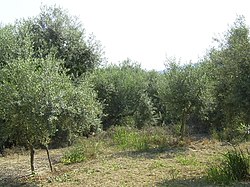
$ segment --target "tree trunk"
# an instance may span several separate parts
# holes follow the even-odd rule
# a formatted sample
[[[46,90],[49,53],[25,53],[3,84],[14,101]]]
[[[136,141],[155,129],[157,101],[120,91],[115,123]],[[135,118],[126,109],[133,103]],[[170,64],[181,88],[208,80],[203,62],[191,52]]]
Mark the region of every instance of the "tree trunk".
[[[53,172],[53,169],[51,161],[49,152],[48,147],[49,146],[45,146],[45,147],[47,154],[49,165],[51,172]]]
[[[30,144],[29,146],[30,152],[30,165],[31,163],[30,167],[31,165],[31,171],[33,175],[34,171],[34,155],[35,153],[33,145]]]
[[[185,135],[186,129],[186,121],[187,115],[184,109],[182,113],[181,123],[181,127],[180,131],[181,137],[180,136],[181,140],[183,140]]]
[[[189,116],[192,105],[193,104],[189,103],[188,107],[182,110],[181,125],[180,134],[181,132],[181,140],[183,140],[186,132],[186,125],[188,116]]]

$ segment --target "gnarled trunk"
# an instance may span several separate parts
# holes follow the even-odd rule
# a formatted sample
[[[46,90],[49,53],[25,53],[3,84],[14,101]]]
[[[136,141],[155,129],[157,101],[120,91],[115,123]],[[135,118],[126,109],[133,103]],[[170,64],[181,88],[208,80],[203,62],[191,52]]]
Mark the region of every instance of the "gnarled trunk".
[[[49,152],[48,147],[49,146],[45,146],[46,152],[47,152],[47,156],[49,164],[49,166],[52,173],[53,171],[53,169],[51,161]]]
[[[35,153],[34,148],[32,144],[29,144],[30,154],[30,163],[32,175],[34,172],[34,155]]]
[[[192,107],[191,103],[190,103],[187,108],[186,108],[182,110],[181,121],[181,127],[180,131],[181,137],[180,136],[181,140],[183,140],[186,132],[187,119],[190,113],[191,107]]]
[[[181,140],[183,140],[185,135],[186,129],[186,123],[187,115],[185,111],[182,112],[181,125],[180,131],[181,137],[180,136]]]

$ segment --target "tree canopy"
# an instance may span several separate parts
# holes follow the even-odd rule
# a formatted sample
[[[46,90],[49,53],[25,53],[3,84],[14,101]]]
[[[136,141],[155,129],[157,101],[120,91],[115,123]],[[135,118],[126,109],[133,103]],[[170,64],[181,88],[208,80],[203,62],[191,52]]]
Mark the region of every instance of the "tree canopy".
[[[9,138],[13,139],[19,143],[28,146],[32,152],[35,145],[43,145],[47,147],[51,139],[56,133],[58,126],[70,130],[74,134],[79,134],[87,132],[97,128],[100,126],[101,106],[95,99],[96,96],[93,90],[87,82],[81,82],[80,86],[75,86],[67,75],[65,70],[61,66],[59,62],[52,58],[44,59],[29,58],[27,59],[23,59],[17,60],[7,65],[0,70],[0,77],[1,81],[0,88],[0,93],[1,97],[0,104],[0,117],[5,120],[4,126],[5,132]],[[35,171],[33,167],[31,171]]]
[[[68,12],[59,7],[53,6],[54,7],[42,6],[39,15],[35,17],[27,19],[17,20],[14,25],[8,25],[1,28],[0,41],[1,41],[0,50],[3,54],[0,58],[1,66],[7,64],[10,59],[8,58],[18,58],[21,56],[25,55],[25,49],[23,49],[27,37],[29,37],[30,42],[32,43],[33,57],[36,58],[46,58],[49,54],[54,53],[56,59],[63,60],[63,66],[68,70],[67,74],[77,77],[86,72],[91,71],[99,65],[103,59],[103,52],[100,44],[93,35],[87,36],[85,30],[77,17],[70,16]]]

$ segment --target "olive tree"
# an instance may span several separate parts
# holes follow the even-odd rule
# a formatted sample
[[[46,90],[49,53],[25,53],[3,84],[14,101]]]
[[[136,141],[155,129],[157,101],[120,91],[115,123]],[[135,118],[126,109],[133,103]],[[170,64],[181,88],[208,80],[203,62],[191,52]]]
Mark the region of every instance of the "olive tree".
[[[232,26],[226,31],[222,38],[215,40],[218,42],[218,46],[211,49],[206,61],[211,64],[214,68],[213,72],[214,79],[213,81],[215,86],[213,95],[216,99],[216,115],[214,116],[214,120],[217,125],[218,129],[222,129],[226,127],[230,129],[232,136],[236,136],[235,135],[234,129],[236,129],[242,124],[249,125],[250,123],[249,112],[250,114],[250,96],[249,98],[250,90],[250,52],[249,54],[250,48],[249,29],[245,22],[244,17],[240,16],[236,20]]]
[[[151,98],[148,96],[147,89],[148,84],[147,79],[147,75],[145,71],[141,69],[137,63],[133,63],[129,60],[125,60],[124,62],[119,65],[110,65],[106,67],[98,69],[91,75],[91,79],[93,83],[98,94],[98,100],[104,104],[104,113],[106,114],[103,118],[103,124],[106,129],[112,125],[123,125],[127,123],[134,125],[140,128],[146,124],[156,124],[156,116],[155,109],[152,102]]]
[[[40,59],[28,57],[25,59],[19,59],[8,64],[0,70],[0,93],[1,97],[0,102],[0,118],[5,119],[4,128],[4,132],[8,137],[29,148],[30,152],[30,157],[31,171],[34,172],[34,147],[41,145],[45,146],[49,159],[48,145],[51,139],[57,130],[58,125],[69,130],[75,134],[80,134],[92,128],[100,125],[101,106],[95,99],[96,95],[89,83],[83,81],[78,86],[73,84],[62,67],[60,62],[51,57]],[[51,163],[49,158],[50,168],[52,169]]]
[[[13,28],[13,26],[9,25],[5,25],[7,26],[0,26],[0,55],[1,53],[0,60],[0,68],[4,67],[4,65],[6,65],[9,60],[13,60],[12,59],[17,57],[16,51],[17,49],[16,40]]]
[[[46,58],[51,53],[55,54],[55,58],[63,61],[63,65],[67,70],[67,74],[77,77],[86,72],[91,71],[101,63],[103,59],[103,52],[99,41],[95,39],[94,35],[87,35],[81,23],[77,17],[72,16],[65,10],[56,6],[47,7],[49,6],[42,6],[40,13],[36,16],[31,18],[18,20],[12,25],[3,26],[0,30],[0,49],[1,53],[0,60],[1,65],[8,63],[8,58],[19,58],[24,55],[23,45],[27,37],[29,37],[32,43],[32,47],[33,53],[32,57],[37,58]]]
[[[202,98],[203,88],[202,79],[202,75],[195,66],[190,64],[181,66],[176,61],[176,59],[169,59],[165,73],[165,78],[160,80],[159,89],[159,96],[161,101],[165,106],[165,115],[168,116],[164,118],[167,119],[171,122],[180,122],[180,130],[181,138],[185,137],[186,129],[186,124],[189,117],[195,110],[199,110],[202,106]]]

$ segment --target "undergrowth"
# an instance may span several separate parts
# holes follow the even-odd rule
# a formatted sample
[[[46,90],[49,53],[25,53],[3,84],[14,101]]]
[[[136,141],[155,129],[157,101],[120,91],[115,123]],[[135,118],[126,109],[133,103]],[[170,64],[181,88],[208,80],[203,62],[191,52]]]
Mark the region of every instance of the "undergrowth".
[[[143,129],[139,130],[135,128],[123,126],[118,126],[113,128],[111,137],[112,137],[114,144],[123,150],[127,150],[130,149],[138,151],[146,151],[149,149],[162,149],[170,147],[181,146],[185,145],[185,142],[178,140],[175,136],[170,133],[169,129],[162,127],[144,127]]]
[[[113,140],[115,144],[115,145],[124,150],[126,149],[143,150],[147,150],[149,147],[148,140],[147,142],[147,137],[139,133],[137,130],[126,127],[121,126],[115,128],[113,136]]]
[[[233,182],[238,181],[243,181],[249,179],[250,173],[250,155],[248,150],[244,153],[241,149],[237,150],[236,147],[234,150],[230,150],[225,155],[224,153],[222,162],[217,165],[210,167],[207,172],[207,180],[215,184],[226,185],[228,185]]]
[[[102,143],[95,140],[85,139],[87,140],[81,139],[76,143],[74,144],[72,148],[65,152],[61,160],[61,162],[67,165],[68,164],[70,164],[82,162],[86,160],[94,159],[100,154],[101,150],[101,145]]]

